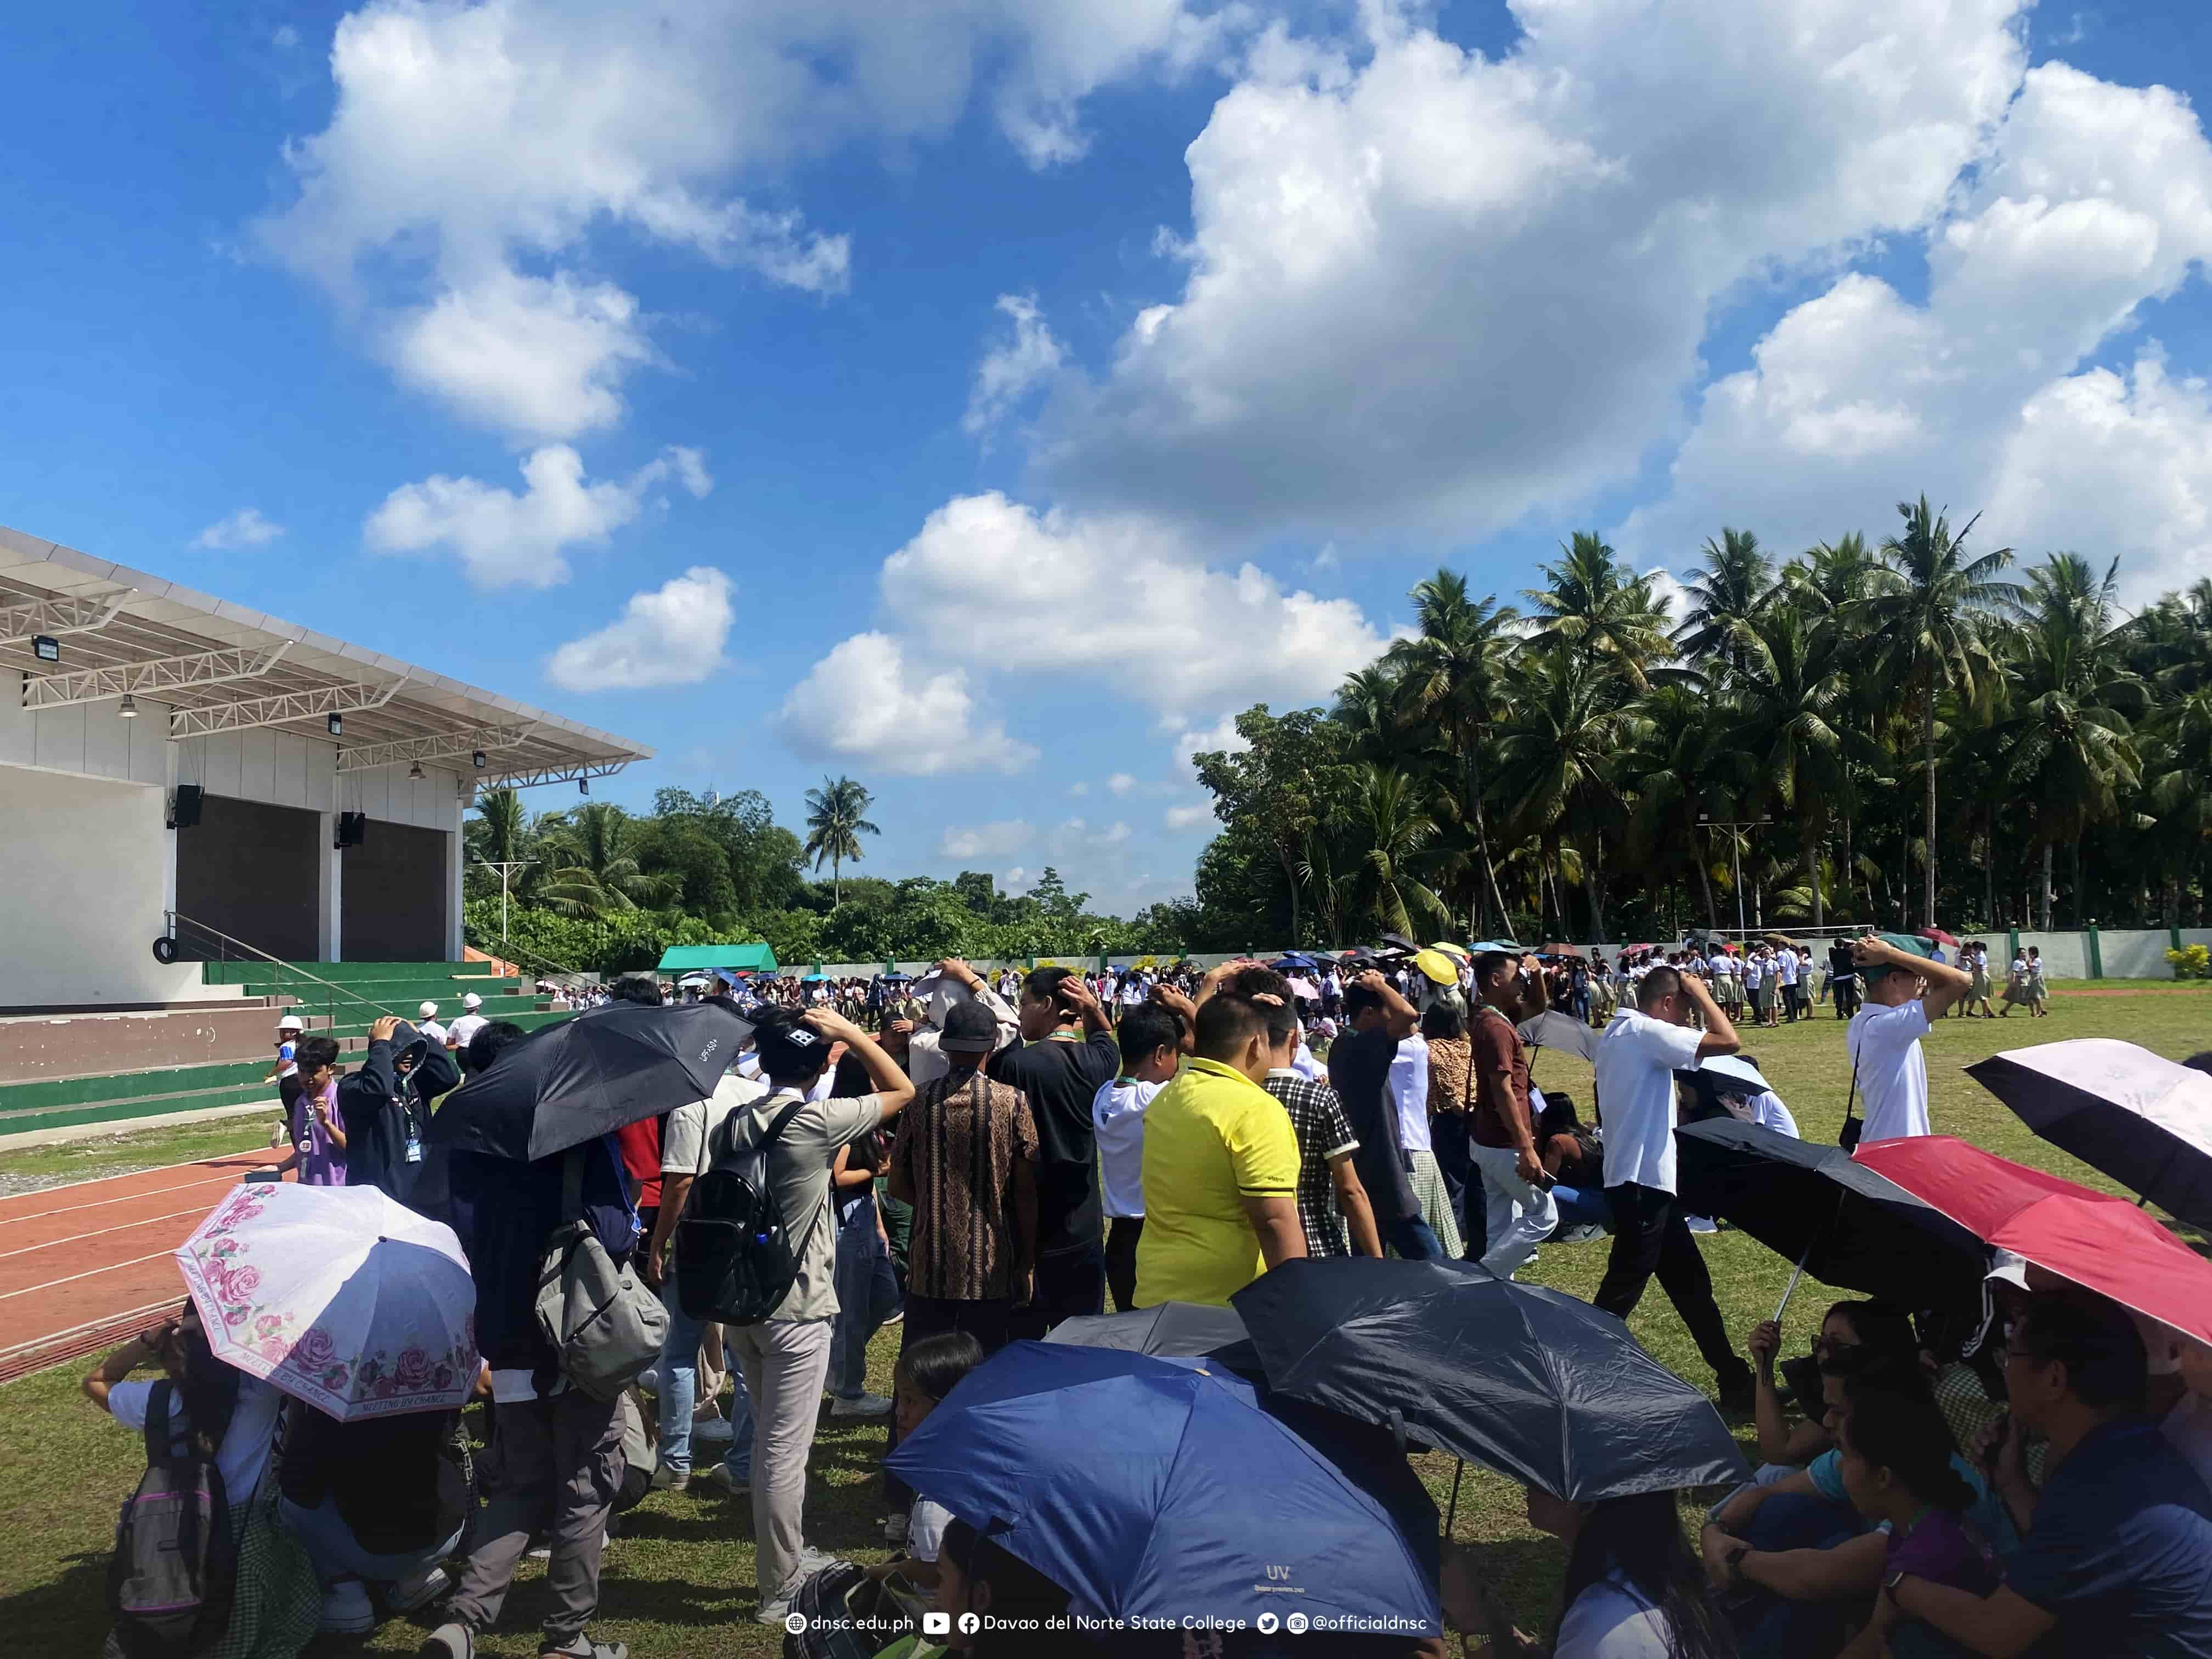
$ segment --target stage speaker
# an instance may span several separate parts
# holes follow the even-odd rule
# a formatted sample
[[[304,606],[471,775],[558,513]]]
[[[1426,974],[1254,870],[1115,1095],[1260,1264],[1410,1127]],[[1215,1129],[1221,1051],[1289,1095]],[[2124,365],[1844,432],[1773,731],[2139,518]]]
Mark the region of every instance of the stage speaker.
[[[361,812],[341,812],[337,820],[334,846],[341,848],[362,845],[365,840],[366,814]]]
[[[170,828],[181,829],[197,826],[201,821],[204,792],[203,787],[195,785],[179,785],[176,789],[171,818]]]

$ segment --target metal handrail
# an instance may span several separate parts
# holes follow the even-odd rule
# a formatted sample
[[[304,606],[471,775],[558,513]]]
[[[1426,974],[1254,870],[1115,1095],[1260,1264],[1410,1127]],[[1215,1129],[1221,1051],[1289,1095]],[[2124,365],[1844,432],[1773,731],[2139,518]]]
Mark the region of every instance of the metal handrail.
[[[583,971],[568,967],[554,959],[523,947],[514,946],[510,941],[503,941],[495,949],[489,945],[478,945],[471,947],[503,959],[527,959],[550,969],[558,974],[580,975]]]
[[[217,928],[173,909],[164,909],[169,932],[173,936],[180,921],[228,946],[233,946],[249,958],[257,959],[319,986],[332,995],[325,997],[325,1018],[335,1026],[335,998],[343,997],[377,1011],[380,1014],[401,1017],[399,1011],[315,975],[237,939]]]

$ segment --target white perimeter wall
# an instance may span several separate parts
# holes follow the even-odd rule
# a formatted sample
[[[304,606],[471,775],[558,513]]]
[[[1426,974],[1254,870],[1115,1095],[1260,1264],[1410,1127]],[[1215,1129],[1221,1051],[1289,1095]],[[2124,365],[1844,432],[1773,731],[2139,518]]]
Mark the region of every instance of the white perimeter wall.
[[[149,948],[163,930],[166,801],[161,787],[0,766],[0,1006],[171,1001],[197,995],[200,976],[197,964],[161,965]]]

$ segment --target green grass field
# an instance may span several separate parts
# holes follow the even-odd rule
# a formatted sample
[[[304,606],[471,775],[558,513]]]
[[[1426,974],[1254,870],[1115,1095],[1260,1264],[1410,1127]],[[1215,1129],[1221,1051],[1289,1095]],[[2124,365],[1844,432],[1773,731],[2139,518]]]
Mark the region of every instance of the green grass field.
[[[94,1652],[104,1631],[104,1562],[116,1510],[143,1467],[137,1443],[81,1397],[76,1384],[89,1362],[45,1372],[0,1389],[0,1613],[20,1650],[40,1654]],[[657,1494],[634,1513],[607,1558],[599,1637],[627,1642],[638,1659],[776,1655],[782,1637],[750,1622],[754,1595],[750,1509],[706,1496]],[[1960,1069],[2002,1048],[2082,1036],[2119,1036],[2178,1059],[2212,1044],[2212,1006],[2197,1001],[2202,987],[2123,989],[2107,983],[2088,995],[2056,986],[2049,1020],[1944,1021],[1926,1042],[1935,1127],[2002,1154],[2109,1190],[2114,1184],[2035,1139]],[[1518,1487],[1472,1468],[1462,1490],[1455,1536],[1473,1542],[1524,1630],[1547,1630],[1560,1563],[1555,1544],[1525,1526]],[[882,1557],[875,1476],[881,1429],[834,1424],[825,1415],[814,1452],[808,1504],[810,1540],[860,1560]],[[1825,1011],[1819,1018],[1745,1038],[1809,1138],[1832,1141],[1843,1118],[1849,1078],[1840,1027]],[[1729,1326],[1741,1334],[1772,1313],[1791,1266],[1740,1233],[1701,1239]],[[1711,1380],[1656,1284],[1631,1324],[1656,1358],[1702,1387]],[[1526,1277],[1587,1298],[1602,1273],[1607,1246],[1601,1243],[1547,1249]],[[535,1654],[534,1564],[483,1652],[505,1656]],[[1834,1291],[1802,1284],[1786,1317],[1787,1352],[1803,1352]],[[1548,1050],[1537,1060],[1536,1081],[1571,1093],[1588,1113],[1589,1066]],[[145,1165],[204,1153],[191,1130],[191,1152],[134,1157],[130,1143],[162,1133],[102,1143],[100,1157]],[[411,1653],[421,1632],[403,1623],[388,1626],[366,1645],[372,1653]],[[880,1334],[871,1354],[871,1388],[887,1394],[896,1331]],[[1442,1509],[1454,1469],[1448,1458],[1419,1459]],[[15,1172],[18,1158],[47,1159],[58,1148],[0,1157],[0,1176]],[[217,1150],[252,1143],[235,1133]],[[313,1652],[361,1644],[324,1642]]]

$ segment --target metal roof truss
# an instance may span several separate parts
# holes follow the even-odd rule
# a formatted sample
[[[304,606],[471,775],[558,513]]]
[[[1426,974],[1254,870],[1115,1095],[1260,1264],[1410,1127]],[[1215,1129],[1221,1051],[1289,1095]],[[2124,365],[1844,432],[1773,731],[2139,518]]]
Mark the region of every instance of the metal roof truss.
[[[169,734],[172,739],[258,728],[299,720],[371,711],[389,702],[405,681],[396,679],[381,684],[340,684],[312,690],[201,708],[175,710],[172,713]]]
[[[473,728],[341,750],[336,769],[341,775],[404,762],[422,763],[469,757],[477,751],[489,752],[518,748],[537,730],[535,722],[516,726]]]
[[[292,642],[284,640],[272,649],[233,648],[152,659],[53,675],[24,676],[21,706],[32,711],[110,700],[130,695],[161,696],[202,687],[257,678],[267,673],[284,655]]]

